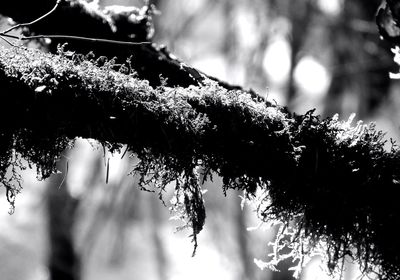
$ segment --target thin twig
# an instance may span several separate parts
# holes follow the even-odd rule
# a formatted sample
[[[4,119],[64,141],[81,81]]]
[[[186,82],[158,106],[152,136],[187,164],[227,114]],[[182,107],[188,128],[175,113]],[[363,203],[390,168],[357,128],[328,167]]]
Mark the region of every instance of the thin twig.
[[[0,33],[0,39],[4,40],[5,42],[14,47],[16,47],[16,45],[12,43],[8,40],[6,38],[5,39],[3,35],[2,37]]]
[[[3,36],[8,33],[15,29],[27,26],[34,24],[43,19],[55,11],[62,0],[57,0],[56,4],[55,5],[50,11],[38,18],[30,22],[26,23],[17,24],[17,25],[11,27],[5,31],[1,33],[0,34]]]
[[[125,45],[129,46],[138,45],[150,44],[153,42],[131,42],[125,41],[113,40],[98,38],[82,37],[78,36],[60,35],[46,35],[24,36],[19,36],[7,34],[3,33],[0,33],[1,38],[2,37],[6,37],[15,39],[20,40],[24,40],[45,39],[56,39],[75,40],[88,41],[94,43],[105,43],[114,44]]]

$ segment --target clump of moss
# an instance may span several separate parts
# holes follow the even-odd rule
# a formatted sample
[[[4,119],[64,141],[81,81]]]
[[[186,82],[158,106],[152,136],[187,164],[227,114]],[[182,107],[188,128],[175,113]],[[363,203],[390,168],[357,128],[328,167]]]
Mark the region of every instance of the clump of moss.
[[[292,233],[289,238],[282,238],[282,245],[290,242],[298,258],[305,253],[320,252],[322,242],[328,269],[333,273],[341,268],[340,264],[346,258],[358,261],[364,274],[377,274],[384,279],[398,279],[400,260],[396,251],[400,246],[394,229],[398,227],[400,222],[400,205],[395,202],[400,194],[399,175],[400,168],[398,147],[393,143],[389,152],[385,148],[384,134],[376,130],[373,124],[364,125],[360,122],[352,127],[351,120],[341,123],[336,117],[322,121],[311,113],[304,116],[298,116],[293,126],[294,141],[302,151],[295,170],[288,171],[289,177],[273,179],[268,187],[268,201],[263,202],[264,206],[259,209],[260,217],[265,221],[272,219],[283,221],[286,226],[292,225]]]

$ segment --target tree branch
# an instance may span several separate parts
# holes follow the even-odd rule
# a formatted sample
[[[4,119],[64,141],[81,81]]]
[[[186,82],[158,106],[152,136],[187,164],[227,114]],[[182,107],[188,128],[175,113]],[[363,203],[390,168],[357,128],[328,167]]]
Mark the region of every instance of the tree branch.
[[[296,240],[308,240],[312,249],[318,241],[326,242],[331,263],[336,264],[341,257],[349,255],[359,260],[368,273],[373,269],[390,279],[399,272],[399,255],[400,243],[393,229],[400,225],[399,184],[400,159],[398,147],[386,152],[382,133],[375,130],[373,126],[361,125],[351,126],[350,122],[341,122],[334,118],[322,121],[310,112],[303,116],[292,115],[281,107],[257,100],[244,91],[229,91],[210,80],[200,87],[174,88],[163,86],[153,88],[145,81],[112,70],[113,65],[107,63],[100,68],[90,61],[72,61],[63,54],[53,55],[34,50],[15,48],[0,50],[0,81],[1,93],[0,118],[5,121],[0,130],[0,181],[8,190],[13,190],[10,168],[18,168],[17,155],[37,165],[40,173],[45,177],[55,171],[55,163],[62,150],[76,137],[94,138],[114,150],[126,143],[130,152],[136,153],[141,160],[137,170],[143,174],[143,180],[154,182],[161,190],[170,182],[176,182],[179,199],[175,207],[184,209],[195,236],[203,227],[205,215],[197,167],[201,166],[222,176],[225,189],[238,188],[246,191],[248,198],[254,198],[257,189],[267,192],[268,201],[262,200],[258,207],[261,220],[277,219],[286,223],[296,220],[298,232]]]

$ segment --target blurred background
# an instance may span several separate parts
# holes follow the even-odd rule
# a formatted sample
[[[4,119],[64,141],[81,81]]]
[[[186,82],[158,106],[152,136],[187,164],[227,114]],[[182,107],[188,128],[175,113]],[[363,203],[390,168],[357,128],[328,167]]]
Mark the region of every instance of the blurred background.
[[[206,226],[199,236],[199,247],[195,257],[191,257],[193,247],[189,231],[174,232],[181,223],[171,220],[169,210],[158,200],[157,195],[138,190],[136,176],[129,175],[136,158],[106,153],[88,140],[78,139],[73,150],[67,151],[60,161],[59,169],[63,172],[43,182],[37,181],[35,170],[26,170],[24,174],[24,191],[17,197],[15,214],[9,215],[4,190],[0,189],[0,278],[7,280],[48,280],[53,272],[59,275],[59,280],[97,280],[120,279],[173,280],[190,279],[275,280],[292,279],[291,263],[280,264],[281,273],[258,268],[253,259],[266,260],[272,249],[267,245],[274,238],[275,228],[247,231],[259,223],[251,206],[240,208],[240,192],[229,191],[224,198],[219,177],[204,184],[207,215]],[[389,72],[398,72],[388,44],[380,39],[373,19],[380,0],[152,0],[160,12],[155,18],[155,42],[166,45],[170,51],[187,63],[217,78],[255,90],[259,94],[300,114],[314,108],[324,118],[339,112],[341,119],[347,119],[352,112],[366,122],[373,121],[393,139],[399,139],[400,101],[399,82],[389,79]],[[317,256],[302,273],[301,280],[330,279],[322,270]],[[144,5],[143,1],[115,0],[101,0],[99,5]],[[356,279],[360,274],[354,265],[347,264],[343,279]],[[109,159],[110,181],[106,184],[106,168]],[[1,29],[7,28],[7,19],[0,18]],[[167,205],[172,193],[166,193],[165,200]]]

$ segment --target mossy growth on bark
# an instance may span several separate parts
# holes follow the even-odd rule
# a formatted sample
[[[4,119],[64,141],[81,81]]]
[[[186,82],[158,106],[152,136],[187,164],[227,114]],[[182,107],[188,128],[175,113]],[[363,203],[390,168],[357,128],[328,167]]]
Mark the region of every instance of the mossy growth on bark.
[[[400,205],[397,200],[400,194],[400,160],[398,147],[393,144],[387,149],[383,134],[372,125],[339,121],[337,117],[322,120],[311,111],[304,115],[291,114],[283,107],[255,98],[247,92],[239,90],[228,90],[211,81],[205,81],[204,86],[174,87],[161,86],[153,87],[146,81],[136,77],[134,71],[124,64],[117,72],[113,61],[99,63],[89,56],[79,57],[60,48],[58,55],[25,48],[0,49],[0,117],[3,121],[0,127],[0,184],[6,188],[9,200],[12,204],[15,194],[20,191],[21,185],[18,169],[25,168],[24,163],[37,166],[39,177],[46,178],[56,171],[56,163],[62,151],[71,146],[76,137],[93,138],[112,151],[120,150],[123,145],[141,160],[133,169],[142,176],[142,188],[153,186],[161,196],[167,185],[174,183],[176,196],[172,207],[192,228],[195,247],[197,234],[202,230],[206,217],[202,194],[202,181],[210,179],[214,173],[223,178],[223,190],[236,189],[245,191],[246,199],[257,202],[259,218],[263,221],[280,221],[284,226],[276,245],[276,255],[271,264],[286,255],[278,252],[290,248],[302,267],[308,254],[324,251],[330,272],[340,270],[342,258],[357,260],[365,274],[376,273],[384,279],[399,279],[400,259],[397,253],[400,245],[395,229],[400,226]]]

